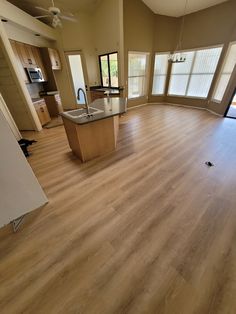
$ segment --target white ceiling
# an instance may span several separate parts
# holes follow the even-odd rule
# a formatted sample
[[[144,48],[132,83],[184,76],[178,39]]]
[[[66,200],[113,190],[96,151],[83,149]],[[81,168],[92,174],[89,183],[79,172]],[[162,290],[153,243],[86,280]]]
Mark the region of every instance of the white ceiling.
[[[185,9],[186,0],[142,0],[153,12],[157,14],[170,16],[175,17],[179,17],[184,15]],[[192,13],[221,3],[229,0],[187,0],[187,7],[186,14]]]

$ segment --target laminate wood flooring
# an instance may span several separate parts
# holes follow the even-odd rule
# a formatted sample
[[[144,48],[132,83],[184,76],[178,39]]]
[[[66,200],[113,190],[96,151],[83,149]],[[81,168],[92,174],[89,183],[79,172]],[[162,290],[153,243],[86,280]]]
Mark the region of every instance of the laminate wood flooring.
[[[18,233],[14,234],[6,228],[0,232],[0,310],[1,314],[22,313],[149,314],[236,314],[236,120],[220,118],[204,111],[164,105],[148,105],[130,111],[121,118],[117,151],[83,164],[70,152],[63,126],[36,133],[25,132],[24,137],[37,139],[38,143],[31,147],[32,156],[28,159],[49,199],[49,204],[29,215]],[[209,160],[215,164],[210,169],[204,163]]]

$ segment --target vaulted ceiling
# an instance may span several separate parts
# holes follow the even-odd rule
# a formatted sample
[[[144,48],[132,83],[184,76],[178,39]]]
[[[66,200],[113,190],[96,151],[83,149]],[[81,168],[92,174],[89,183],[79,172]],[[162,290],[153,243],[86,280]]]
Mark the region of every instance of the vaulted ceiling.
[[[226,0],[142,0],[153,12],[157,14],[170,16],[177,17],[183,16],[185,12],[185,6],[187,3],[187,7],[186,14],[192,13],[221,3],[228,1]]]
[[[89,11],[94,10],[97,6],[99,4],[100,0],[54,0],[54,4],[55,6],[60,8],[60,10],[64,13],[72,13],[72,14],[76,13],[80,11]],[[50,0],[8,0],[8,2],[9,2],[33,16],[43,15],[45,12],[35,8],[36,6],[41,7],[48,9],[51,5],[52,7],[52,1]]]

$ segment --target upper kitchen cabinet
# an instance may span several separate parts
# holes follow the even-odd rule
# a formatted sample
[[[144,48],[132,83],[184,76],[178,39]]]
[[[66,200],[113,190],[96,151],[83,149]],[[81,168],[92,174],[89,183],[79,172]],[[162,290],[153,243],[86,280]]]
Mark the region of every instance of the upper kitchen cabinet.
[[[33,51],[32,46],[23,43],[17,42],[15,42],[17,51],[22,63],[23,67],[37,67],[36,61],[35,58]]]
[[[41,50],[37,47],[31,46],[32,51],[36,62],[37,67],[41,69],[43,76],[44,80],[47,81],[48,79],[47,75],[43,62],[40,51]]]
[[[48,48],[48,52],[51,64],[53,70],[61,70],[61,63],[58,51],[54,49],[50,48]]]
[[[18,51],[16,47],[16,45],[17,45],[15,41],[11,41],[11,45],[14,53],[15,54],[16,62],[18,66],[18,68],[20,71],[21,76],[25,83],[29,83],[29,80],[24,68],[22,65],[22,62],[19,56]]]
[[[47,75],[43,61],[41,56],[40,49],[37,47],[11,40],[12,41],[10,41],[20,69],[22,77],[23,78],[25,83],[29,83],[29,80],[24,68],[40,68],[44,78],[46,82],[47,80]]]

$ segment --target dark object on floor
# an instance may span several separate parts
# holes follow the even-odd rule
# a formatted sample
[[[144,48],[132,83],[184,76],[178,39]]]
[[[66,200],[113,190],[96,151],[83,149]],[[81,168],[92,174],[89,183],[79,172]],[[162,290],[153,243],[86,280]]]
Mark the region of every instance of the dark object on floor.
[[[25,156],[27,157],[29,156],[28,147],[28,146],[33,145],[31,144],[38,142],[34,140],[30,140],[24,139],[23,138],[17,142],[19,143],[19,144]]]
[[[206,164],[206,165],[210,167],[213,167],[214,165],[212,162],[208,161],[204,163]]]

